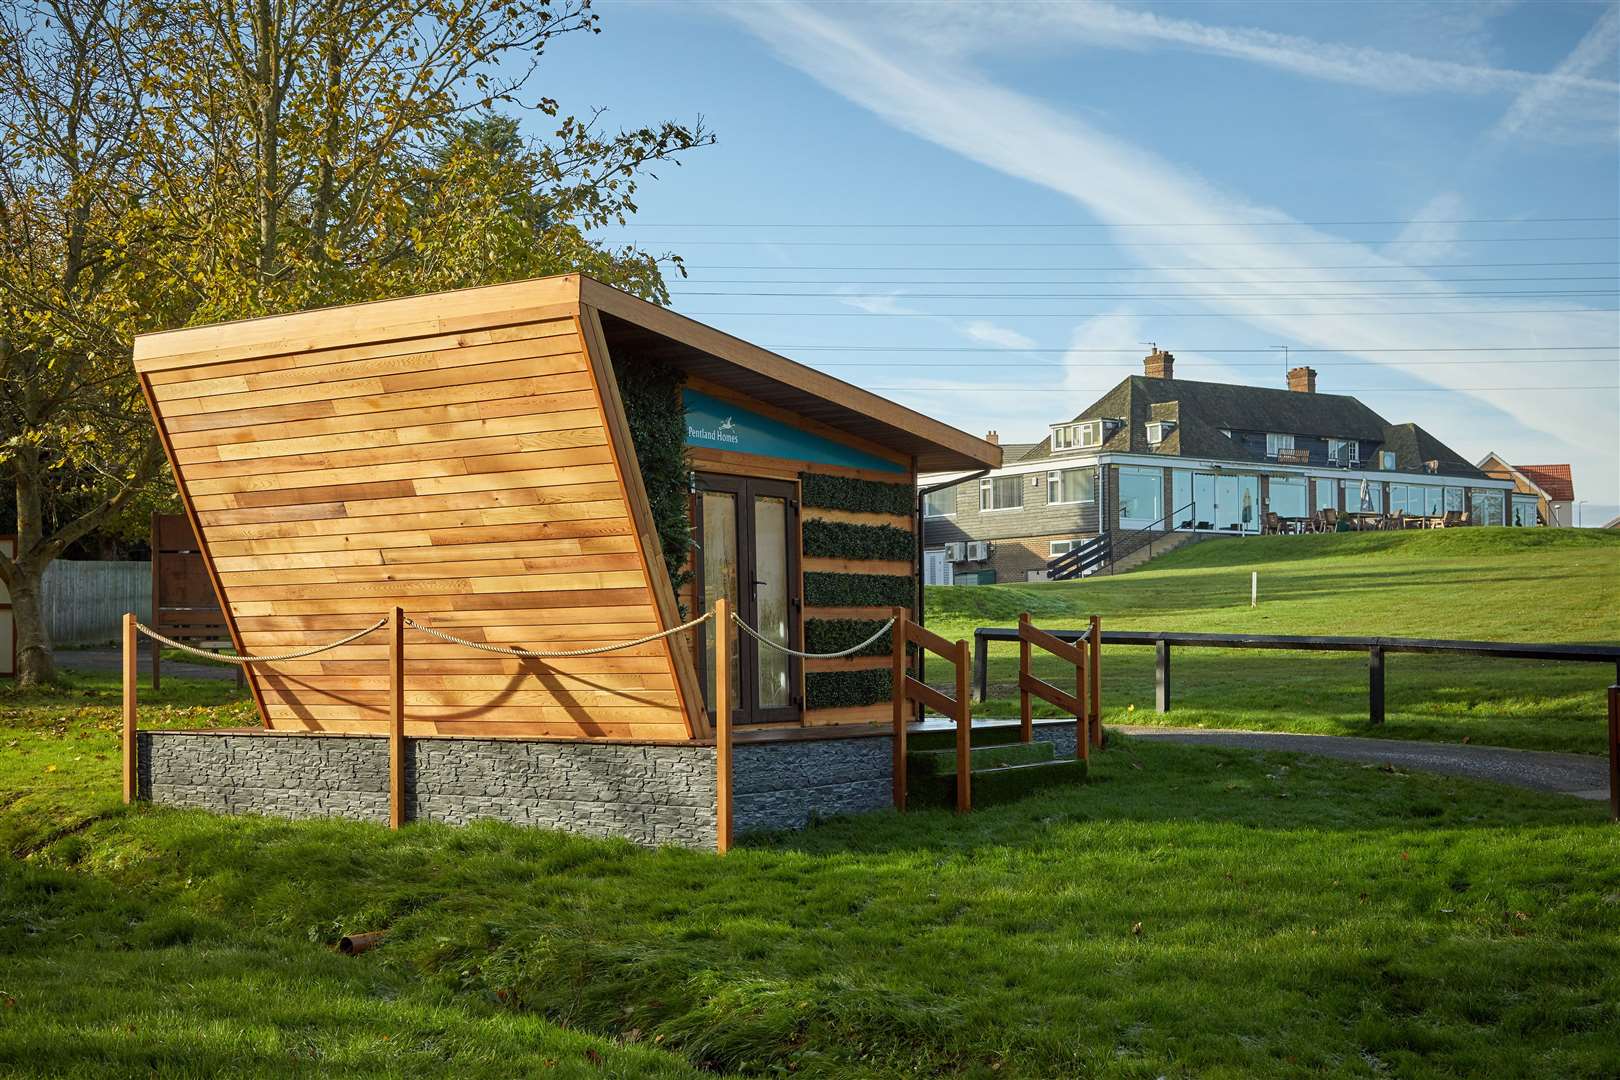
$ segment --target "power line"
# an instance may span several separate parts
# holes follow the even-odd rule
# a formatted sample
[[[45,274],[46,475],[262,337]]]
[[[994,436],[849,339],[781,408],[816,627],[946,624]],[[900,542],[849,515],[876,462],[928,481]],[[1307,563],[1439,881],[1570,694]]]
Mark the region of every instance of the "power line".
[[[781,265],[687,264],[688,269],[740,271],[809,272],[1020,272],[1041,273],[1070,269],[1081,272],[1177,272],[1189,270],[1214,272],[1251,271],[1270,271],[1287,272],[1337,270],[1364,270],[1381,268],[1364,263],[1315,266],[1248,266],[1220,267],[1199,265],[1106,267],[1091,266],[1067,267],[1049,265],[1030,267],[980,266],[971,267],[939,266],[796,266]],[[1547,261],[1421,264],[1402,263],[1390,268],[1408,270],[1549,267],[1620,266],[1620,260],[1588,260],[1584,261]]]
[[[1112,361],[1096,362],[1050,361],[1046,362],[1024,361],[986,360],[961,362],[921,361],[819,361],[817,367],[861,368],[868,371],[875,368],[908,367],[943,368],[1013,367],[1057,370],[1072,367],[1113,368],[1135,370],[1141,361]],[[1467,366],[1493,365],[1616,364],[1617,360],[1597,358],[1520,359],[1428,360],[1418,362],[1312,361],[1318,367],[1356,367],[1398,369],[1404,367]],[[1235,367],[1274,368],[1276,362],[1236,361],[1213,364],[1178,358],[1177,365]],[[1301,351],[1290,348],[1290,354]]]
[[[825,292],[740,290],[676,290],[680,296],[756,297],[923,300],[943,299],[960,300],[1000,299],[1022,301],[1057,300],[1103,300],[1222,299],[1237,298],[1304,299],[1421,298],[1443,300],[1454,298],[1518,296],[1532,297],[1601,296],[1620,296],[1620,290],[1522,290],[1427,291],[1389,292],[1307,293],[1240,292],[1208,293],[1193,292],[1167,293],[928,293],[903,292],[895,293]]]
[[[1620,390],[1620,383],[1589,386],[1545,386],[1467,387],[1392,387],[1350,388],[1333,391],[1337,394],[1410,393],[1428,392],[1447,393],[1492,392],[1560,391]],[[922,385],[905,385],[871,386],[865,389],[893,392],[907,391],[940,392],[1011,392],[1030,393],[1035,389],[1027,385],[1018,386],[995,384],[926,384]]]
[[[1362,238],[1342,240],[1146,241],[900,241],[886,240],[864,241],[822,240],[690,240],[636,239],[641,243],[671,243],[712,247],[771,246],[816,247],[1021,247],[1077,248],[1133,246],[1140,247],[1185,247],[1427,245],[1500,243],[1620,241],[1620,235],[1597,236],[1560,236],[1469,238],[1430,240],[1391,238]]]
[[[1234,319],[1264,317],[1452,316],[1482,314],[1516,314],[1611,313],[1620,312],[1620,308],[1593,308],[1585,307],[1510,309],[1479,307],[1441,311],[1231,312],[1101,312],[1087,313],[1063,312],[995,313],[970,314],[955,312],[944,315],[934,312],[873,312],[851,311],[818,312],[734,311],[688,311],[679,313],[692,318],[735,317],[786,317],[821,319],[835,317],[943,318],[1012,319],[1053,318],[1219,318]]]
[[[860,351],[883,352],[1000,353],[1114,353],[1140,355],[1140,347],[1025,348],[994,346],[964,346],[954,347],[912,346],[824,345],[773,346],[770,351]],[[1315,347],[1289,346],[1293,353],[1411,353],[1609,351],[1620,351],[1620,343],[1612,345],[1550,345],[1471,347],[1369,347],[1351,346]],[[1180,346],[1187,353],[1270,353],[1276,346],[1226,347],[1198,347]]]
[[[1104,279],[817,279],[699,278],[688,276],[677,279],[674,284],[821,285],[860,285],[869,286],[914,285],[998,285],[1015,286],[1038,285],[1125,285],[1158,284],[1145,282],[1124,282]],[[1278,284],[1419,284],[1434,283],[1588,281],[1620,280],[1620,274],[1588,275],[1552,275],[1518,276],[1480,275],[1463,277],[1279,279]],[[1175,284],[1228,284],[1229,278],[1214,279],[1180,279]]]
[[[639,221],[616,227],[623,228],[729,228],[816,229],[952,229],[1057,228],[1085,229],[1104,228],[1283,227],[1326,227],[1390,225],[1447,224],[1515,224],[1596,223],[1620,221],[1620,217],[1611,216],[1553,217],[1442,219],[1380,219],[1333,221],[1122,223],[963,223],[959,224],[927,223],[842,223],[655,223]]]

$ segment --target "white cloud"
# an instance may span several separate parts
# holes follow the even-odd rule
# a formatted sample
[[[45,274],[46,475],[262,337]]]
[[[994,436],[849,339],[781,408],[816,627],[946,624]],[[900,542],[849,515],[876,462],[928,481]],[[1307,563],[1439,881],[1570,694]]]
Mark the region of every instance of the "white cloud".
[[[1391,93],[1443,92],[1471,95],[1518,92],[1556,85],[1559,93],[1580,92],[1612,95],[1620,90],[1620,83],[1595,77],[1593,69],[1556,72],[1551,76],[1475,63],[1467,63],[1385,49],[1327,42],[1250,27],[1219,26],[1095,0],[1041,0],[1037,2],[982,2],[969,5],[906,4],[867,9],[893,21],[896,35],[962,56],[1003,49],[1076,42],[1105,47],[1139,49],[1165,46],[1235,59],[1315,79]]]
[[[1610,92],[1594,103],[1580,89],[1582,81],[1599,72],[1614,70],[1620,57],[1620,5],[1606,9],[1593,27],[1551,75],[1524,89],[1492,131],[1491,138],[1502,141],[1533,134],[1539,138],[1597,136],[1608,139],[1620,133],[1614,92]]]
[[[1031,349],[1037,346],[1036,341],[1017,331],[986,320],[974,320],[961,327],[962,333],[970,339],[984,344],[1009,349]]]
[[[902,130],[995,170],[1068,196],[1105,224],[1156,221],[1292,221],[1286,215],[1225,192],[1143,149],[1098,131],[1078,118],[990,82],[964,63],[910,50],[799,4],[734,6],[725,9],[794,66]],[[1299,275],[1229,271],[1233,247],[1188,246],[1180,251],[1187,269],[1174,276],[1210,312],[1246,322],[1270,339],[1331,349],[1355,342],[1371,364],[1386,361],[1385,348],[1601,343],[1616,340],[1614,314],[1561,310],[1526,299],[1520,307],[1548,310],[1522,314],[1455,296],[1439,283],[1421,280],[1425,298],[1324,301],[1278,298],[1324,249],[1271,243],[1272,231],[1237,225],[1200,230],[1199,241],[1244,246],[1246,264],[1300,269]],[[1489,441],[1555,460],[1573,450],[1590,463],[1587,472],[1604,492],[1620,488],[1615,457],[1615,392],[1577,394],[1565,390],[1458,389],[1472,400],[1471,426],[1488,428]],[[1550,368],[1532,363],[1473,372],[1467,367],[1435,368],[1429,380],[1439,387],[1458,377],[1469,383],[1516,388],[1537,383]],[[1430,416],[1442,395],[1367,395],[1394,420]],[[1356,243],[1333,248],[1335,262],[1375,270],[1404,269],[1398,262]],[[1139,242],[1178,241],[1182,230],[1128,229],[1113,237],[1127,253]],[[1339,237],[1300,225],[1287,233],[1291,241],[1339,242]],[[1443,308],[1455,317],[1408,317],[1401,313]],[[1596,365],[1595,384],[1612,382],[1615,371]],[[1163,257],[1161,248],[1137,247],[1144,261]]]

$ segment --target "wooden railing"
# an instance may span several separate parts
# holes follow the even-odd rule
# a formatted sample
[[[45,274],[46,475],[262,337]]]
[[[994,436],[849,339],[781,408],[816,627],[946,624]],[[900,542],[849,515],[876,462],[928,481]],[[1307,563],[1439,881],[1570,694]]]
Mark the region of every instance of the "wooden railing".
[[[971,708],[969,688],[969,648],[966,640],[951,642],[911,621],[905,609],[895,608],[894,613],[892,671],[894,800],[897,809],[906,809],[906,736],[911,702],[917,702],[953,719],[955,723],[956,760],[956,809],[961,812],[971,811]],[[907,645],[914,645],[934,653],[954,665],[956,697],[952,698],[915,678],[909,672]]]
[[[1100,619],[1093,615],[1088,633],[1070,643],[1033,626],[1026,611],[1020,615],[1017,631],[1020,650],[1018,685],[1020,696],[1020,738],[1023,743],[1031,743],[1033,735],[1032,695],[1074,715],[1076,720],[1076,757],[1088,761],[1091,747],[1102,745],[1102,732],[1097,697],[1100,690]],[[1033,648],[1038,648],[1073,665],[1075,692],[1071,694],[1035,676],[1031,664]]]

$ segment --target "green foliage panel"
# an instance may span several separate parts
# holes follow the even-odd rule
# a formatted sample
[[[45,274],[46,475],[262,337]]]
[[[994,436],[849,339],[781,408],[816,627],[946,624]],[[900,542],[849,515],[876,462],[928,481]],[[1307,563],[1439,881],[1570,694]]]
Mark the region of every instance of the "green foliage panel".
[[[886,668],[845,671],[811,672],[806,674],[806,708],[811,709],[857,707],[885,702],[891,700],[891,672]]]
[[[816,653],[829,653],[842,651],[864,642],[886,624],[886,620],[836,619],[808,618],[805,622],[805,651]],[[892,653],[892,633],[885,633],[871,644],[851,655],[856,656],[886,655]]]
[[[804,601],[807,606],[870,606],[911,608],[914,598],[914,580],[908,576],[869,574],[853,574],[816,571],[804,573]]]
[[[688,558],[693,545],[688,502],[690,464],[685,443],[685,421],[680,389],[684,380],[680,373],[659,362],[645,360],[615,365],[615,373],[638,463],[648,496],[666,567],[677,590],[689,580]]]
[[[851,559],[911,561],[915,554],[913,535],[907,530],[888,525],[871,525],[806,519],[803,524],[803,542],[805,556]]]
[[[805,506],[858,512],[881,513],[909,516],[914,512],[915,488],[909,483],[889,483],[806,472],[800,474],[802,502]]]

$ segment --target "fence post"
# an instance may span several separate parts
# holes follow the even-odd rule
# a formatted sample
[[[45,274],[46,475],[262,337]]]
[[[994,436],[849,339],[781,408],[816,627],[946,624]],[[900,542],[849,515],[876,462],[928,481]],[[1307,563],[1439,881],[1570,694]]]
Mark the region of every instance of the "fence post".
[[[1086,640],[1080,639],[1074,643],[1081,653],[1081,663],[1075,665],[1076,726],[1076,757],[1089,763],[1090,745],[1090,714],[1088,702],[1087,684],[1090,677],[1090,652]]]
[[[1020,741],[1026,744],[1032,742],[1032,708],[1031,697],[1024,685],[1026,678],[1031,677],[1031,645],[1020,633],[1019,646],[1020,735]],[[1021,612],[1019,618],[1019,628],[1021,632],[1030,623],[1029,612]]]
[[[134,613],[126,612],[122,618],[122,730],[123,802],[127,804],[134,802],[138,794],[137,727],[136,719],[137,703],[137,674],[138,654],[136,620]]]
[[[720,855],[729,851],[732,839],[732,804],[733,786],[732,751],[730,633],[731,611],[729,601],[723,596],[716,600],[714,611],[715,633],[715,694],[716,780],[717,814],[716,850]]]
[[[1369,722],[1377,726],[1383,724],[1385,717],[1385,662],[1384,651],[1381,646],[1370,646],[1369,651]]]
[[[976,703],[982,703],[987,697],[988,676],[987,671],[987,659],[988,643],[976,630],[974,641],[974,657],[973,661],[974,679],[974,695],[972,700]]]
[[[1100,716],[1100,658],[1101,632],[1100,617],[1093,615],[1089,621],[1090,655],[1090,722],[1093,745],[1100,748],[1103,744],[1103,732]]]
[[[404,614],[402,608],[395,606],[392,611],[389,623],[390,646],[389,653],[389,687],[390,709],[389,746],[389,823],[391,829],[399,829],[405,821],[404,698],[405,676],[404,631]]]
[[[961,813],[969,812],[972,807],[971,790],[971,705],[969,699],[969,653],[966,639],[956,642],[955,670],[956,682],[957,809]]]
[[[1160,640],[1155,643],[1155,675],[1156,711],[1161,714],[1169,713],[1171,706],[1171,646],[1169,640]]]
[[[1608,691],[1608,738],[1609,760],[1609,784],[1611,820],[1620,822],[1620,685],[1611,685]]]
[[[906,701],[906,647],[908,614],[905,608],[895,607],[893,611],[894,624],[891,631],[892,657],[892,680],[891,695],[893,719],[893,796],[896,809],[904,812],[907,802],[906,748],[907,734]]]

